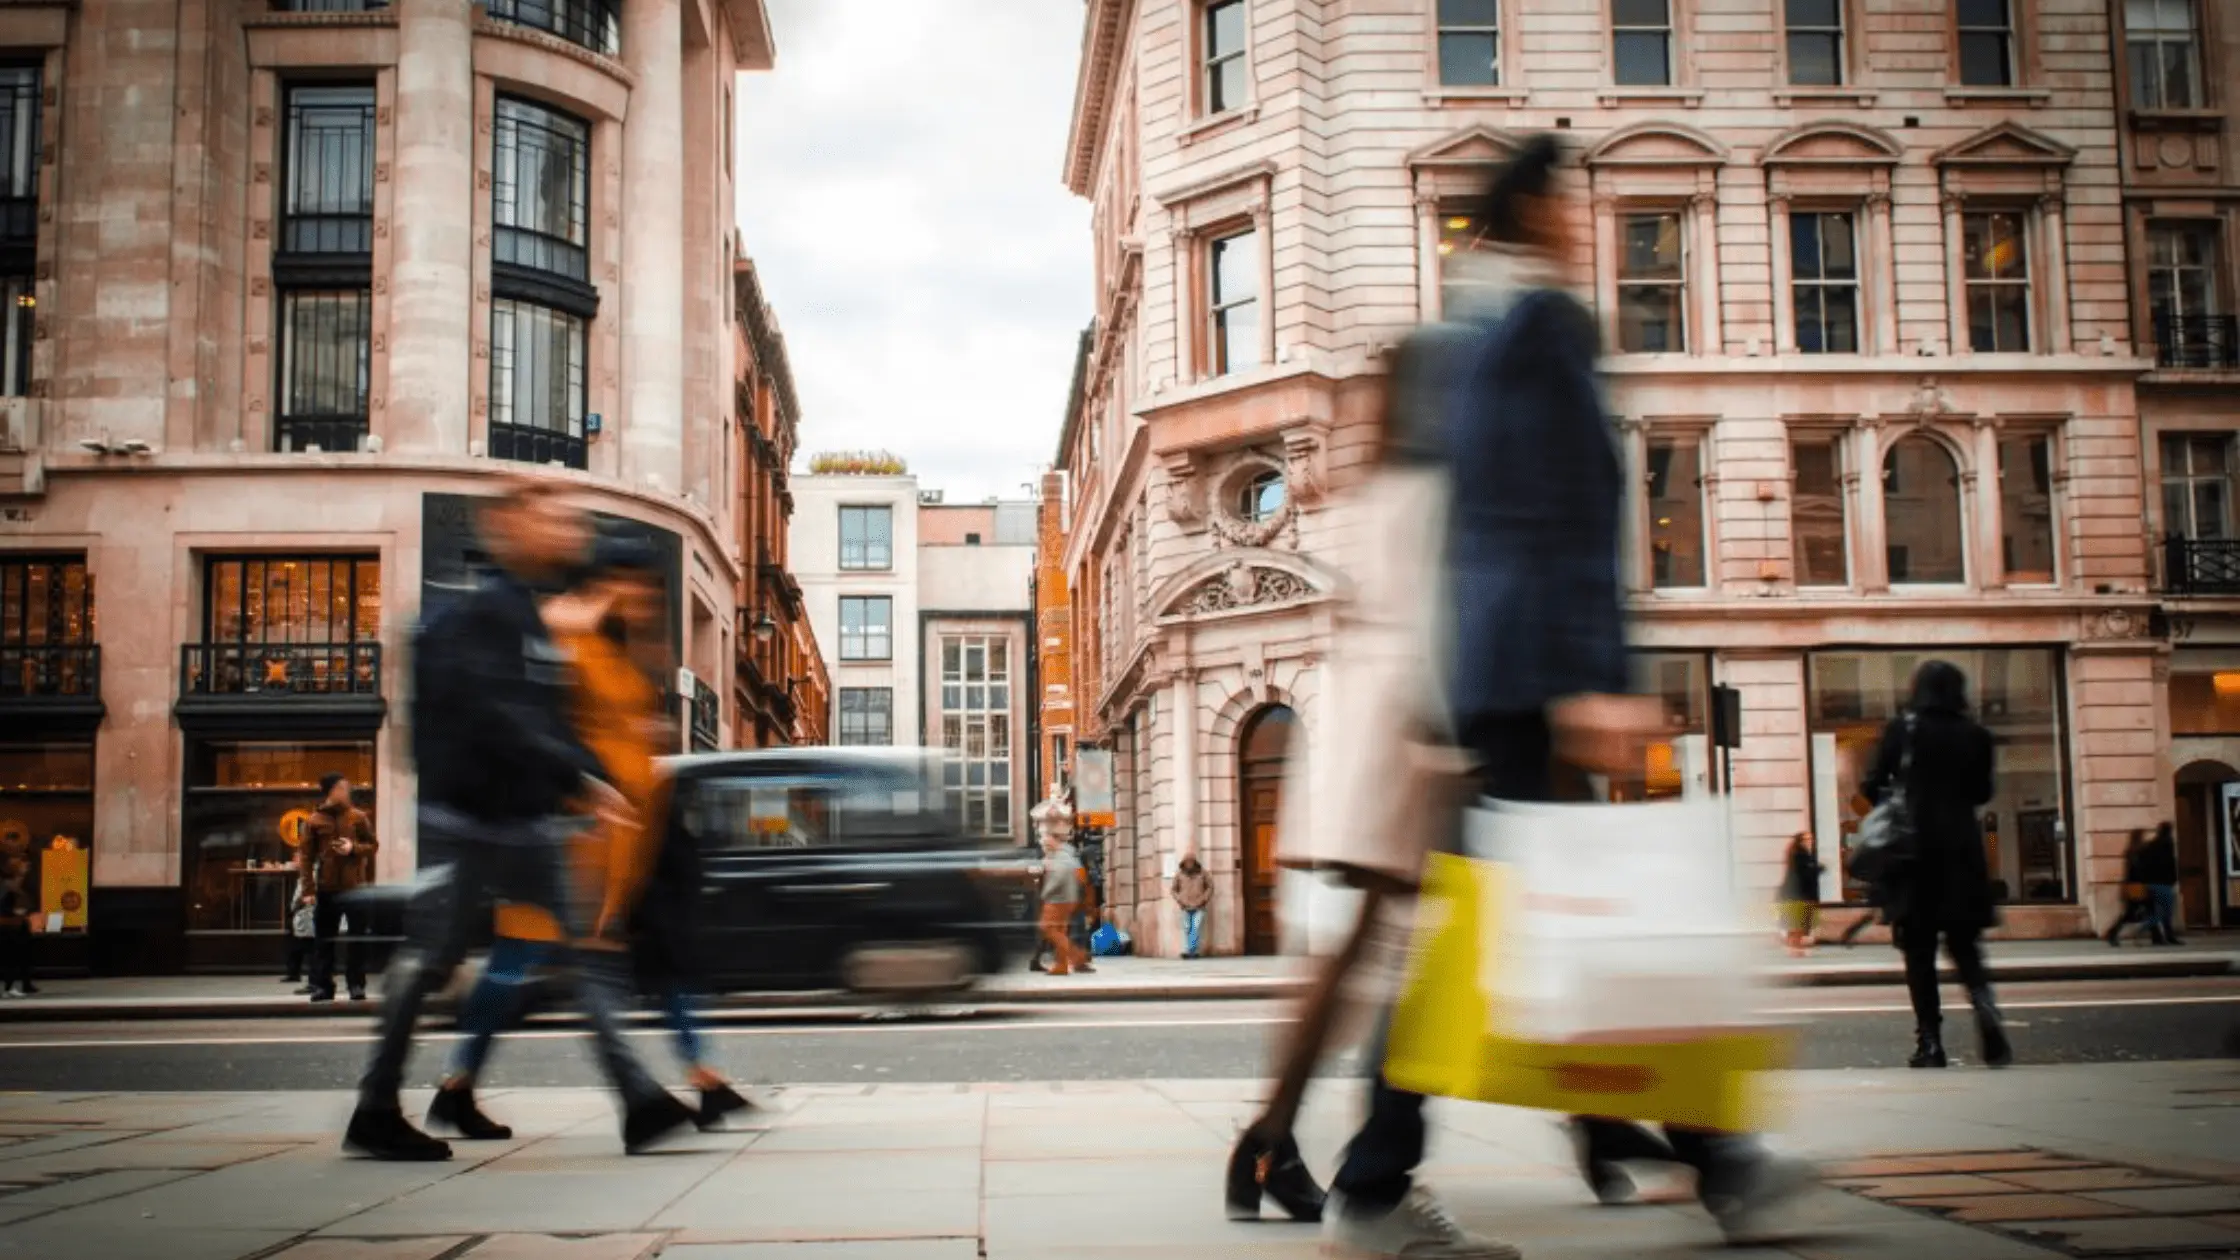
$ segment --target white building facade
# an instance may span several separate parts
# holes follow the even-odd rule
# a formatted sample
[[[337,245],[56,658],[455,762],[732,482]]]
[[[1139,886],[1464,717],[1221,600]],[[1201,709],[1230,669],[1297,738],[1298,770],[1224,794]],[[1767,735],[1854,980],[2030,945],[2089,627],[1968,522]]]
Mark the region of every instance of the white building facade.
[[[919,632],[918,485],[909,475],[799,475],[792,480],[796,506],[790,527],[792,568],[832,682],[831,740],[835,745],[909,745],[920,729],[921,659]]]

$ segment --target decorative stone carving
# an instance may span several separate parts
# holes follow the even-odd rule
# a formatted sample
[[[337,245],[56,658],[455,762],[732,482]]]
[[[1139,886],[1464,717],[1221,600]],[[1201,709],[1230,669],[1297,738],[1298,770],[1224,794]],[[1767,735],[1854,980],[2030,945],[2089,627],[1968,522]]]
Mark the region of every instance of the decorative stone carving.
[[[1286,432],[1284,436],[1284,465],[1287,503],[1296,502],[1303,506],[1311,506],[1322,499],[1325,487],[1323,473],[1326,444],[1319,425]]]
[[[2147,637],[2149,632],[2149,619],[2145,614],[2124,608],[2114,608],[2084,614],[2081,619],[2081,637],[2091,640],[2127,640]]]
[[[1178,608],[1186,615],[1196,615],[1295,602],[1312,596],[1313,588],[1297,575],[1280,570],[1239,563],[1202,582],[1185,597]]]
[[[1930,423],[1953,415],[1957,410],[1949,394],[1938,386],[1934,377],[1923,377],[1908,405],[1906,415],[1917,423]]]
[[[386,218],[376,218],[373,227],[373,234],[375,238],[385,240],[389,235],[389,224]]]
[[[1206,518],[1205,488],[1199,476],[1195,456],[1186,451],[1162,456],[1162,464],[1168,479],[1166,509],[1171,520],[1184,525],[1195,525]]]
[[[252,239],[261,240],[270,239],[270,224],[269,220],[259,218],[251,221],[251,227]]]
[[[250,279],[249,290],[251,296],[261,297],[267,295],[269,291],[269,283],[267,278],[263,276],[255,276]]]
[[[253,111],[253,126],[260,128],[269,128],[273,126],[274,120],[274,113],[272,107],[265,105],[259,105]]]
[[[1284,462],[1259,453],[1249,452],[1234,461],[1219,479],[1218,504],[1207,516],[1209,526],[1219,542],[1238,547],[1262,548],[1278,538],[1296,520],[1297,502],[1288,469],[1288,454]],[[1252,479],[1268,472],[1274,472],[1286,478],[1282,505],[1264,519],[1251,520],[1237,510],[1240,497]]]
[[[377,162],[374,169],[374,179],[377,184],[387,184],[390,179],[390,168],[387,162]]]
[[[261,185],[270,184],[272,177],[271,163],[260,162],[253,165],[252,182]]]

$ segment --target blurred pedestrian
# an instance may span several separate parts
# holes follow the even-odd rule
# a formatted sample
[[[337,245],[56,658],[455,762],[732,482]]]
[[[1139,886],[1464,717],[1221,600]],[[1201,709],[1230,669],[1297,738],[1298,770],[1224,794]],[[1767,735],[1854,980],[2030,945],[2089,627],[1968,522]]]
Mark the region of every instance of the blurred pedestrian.
[[[1092,971],[1085,952],[1072,938],[1069,928],[1073,917],[1086,901],[1088,880],[1084,864],[1061,827],[1046,827],[1043,834],[1044,862],[1039,925],[1043,937],[1054,957],[1048,974],[1059,975]]]
[[[1196,959],[1202,956],[1204,923],[1213,892],[1213,881],[1195,853],[1191,852],[1182,857],[1170,889],[1181,915],[1183,935],[1183,958]]]
[[[379,1159],[448,1159],[450,1146],[414,1128],[402,1115],[398,1092],[421,1005],[459,964],[487,897],[539,906],[561,924],[570,942],[592,936],[603,907],[573,896],[567,863],[571,838],[592,824],[575,811],[589,808],[613,826],[635,817],[606,767],[580,738],[570,718],[572,666],[543,621],[534,589],[560,584],[585,561],[591,537],[590,520],[558,483],[523,476],[483,510],[480,534],[500,570],[423,626],[415,645],[412,729],[420,792],[420,835],[426,866],[408,915],[407,940],[393,962],[384,995],[377,1042],[344,1147]],[[620,1034],[619,1017],[627,999],[626,955],[619,949],[563,948],[578,1002],[590,1021],[603,1070],[624,1101],[623,1142],[632,1153],[691,1123],[693,1113],[652,1080]]]
[[[32,982],[33,941],[29,918],[36,911],[30,888],[30,861],[26,854],[10,849],[0,851],[0,998],[20,998],[29,996],[37,991]]]
[[[2122,902],[2120,916],[2103,937],[2111,948],[2119,946],[2122,932],[2131,923],[2149,920],[2151,916],[2148,890],[2143,878],[2142,867],[2143,852],[2147,842],[2147,832],[2135,828],[2129,832],[2123,856],[2122,882],[2120,888]]]
[[[2166,821],[2158,825],[2153,836],[2141,849],[2137,875],[2146,893],[2147,919],[2151,940],[2156,945],[2178,945],[2183,943],[2176,922],[2179,871],[2172,824]]]
[[[309,971],[316,937],[315,914],[316,897],[300,874],[300,852],[297,859],[299,875],[292,881],[283,983],[293,986],[295,994],[306,995],[312,991],[305,977]],[[301,831],[299,822],[297,844],[301,844]]]
[[[346,894],[373,883],[377,843],[370,818],[353,804],[351,783],[342,774],[330,773],[320,779],[321,802],[302,826],[297,853],[299,880],[313,908],[313,947],[308,992],[311,1002],[332,1002],[336,997],[334,980],[336,939],[346,928],[352,938],[344,955],[345,981],[352,1001],[366,997],[365,938],[371,935],[371,918],[364,909],[345,912]]]
[[[1916,1047],[1908,1063],[1915,1068],[1943,1068],[1949,1062],[1942,1031],[1937,952],[1940,937],[1967,992],[1975,1017],[1983,1061],[1996,1068],[2012,1062],[2012,1053],[1982,954],[1980,935],[1998,921],[1978,811],[1995,791],[1993,737],[1969,715],[1965,675],[1948,661],[1929,660],[1916,669],[1909,706],[1886,726],[1862,791],[1878,804],[1894,789],[1902,788],[1910,820],[1911,852],[1879,889],[1883,913],[1904,956],[1908,989],[1916,1019]]]
[[[1801,957],[1809,953],[1816,924],[1820,878],[1826,867],[1818,858],[1811,833],[1800,831],[1794,835],[1785,855],[1785,871],[1778,897],[1786,944],[1792,956]]]

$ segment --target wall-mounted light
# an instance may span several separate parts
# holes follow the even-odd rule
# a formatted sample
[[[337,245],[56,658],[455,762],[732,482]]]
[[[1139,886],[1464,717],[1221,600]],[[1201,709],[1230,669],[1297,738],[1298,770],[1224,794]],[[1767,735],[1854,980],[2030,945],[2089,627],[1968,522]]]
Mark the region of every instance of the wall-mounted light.
[[[753,633],[757,639],[767,643],[774,637],[778,626],[766,612],[759,615],[752,628]]]

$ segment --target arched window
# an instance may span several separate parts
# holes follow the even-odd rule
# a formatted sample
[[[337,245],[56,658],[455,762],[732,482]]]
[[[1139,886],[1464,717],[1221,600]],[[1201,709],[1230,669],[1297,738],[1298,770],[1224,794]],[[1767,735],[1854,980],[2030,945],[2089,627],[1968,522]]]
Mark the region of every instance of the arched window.
[[[1883,467],[1884,510],[1889,582],[1893,584],[1960,584],[1966,580],[1965,541],[1957,464],[1948,449],[1930,436],[1914,434],[1900,439],[1889,448]]]

